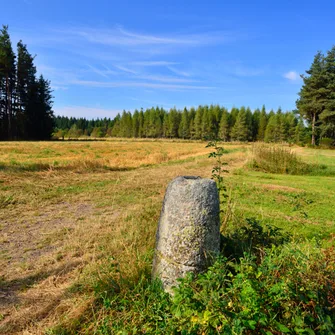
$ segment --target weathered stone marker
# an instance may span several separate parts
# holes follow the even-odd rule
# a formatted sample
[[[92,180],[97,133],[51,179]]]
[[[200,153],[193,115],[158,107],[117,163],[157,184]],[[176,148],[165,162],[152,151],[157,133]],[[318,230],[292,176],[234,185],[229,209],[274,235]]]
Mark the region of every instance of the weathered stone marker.
[[[177,285],[177,278],[184,277],[187,272],[191,272],[198,273],[206,269],[215,254],[219,253],[220,243],[220,235],[219,198],[216,183],[210,179],[203,179],[199,177],[189,176],[182,176],[175,179],[169,184],[166,191],[156,237],[156,247],[153,265],[153,278],[157,277],[161,279],[164,289],[168,292],[172,292],[171,288]]]

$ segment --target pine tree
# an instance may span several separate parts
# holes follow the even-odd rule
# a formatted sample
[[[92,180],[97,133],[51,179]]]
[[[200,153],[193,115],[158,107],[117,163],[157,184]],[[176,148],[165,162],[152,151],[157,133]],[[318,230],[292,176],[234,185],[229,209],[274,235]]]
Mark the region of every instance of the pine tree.
[[[54,127],[52,105],[53,103],[51,91],[50,82],[44,79],[42,74],[39,79],[34,81],[29,87],[28,92],[28,102],[26,107],[24,119],[25,119],[25,137],[30,140],[45,140],[51,137],[52,132]]]
[[[134,112],[132,119],[132,131],[133,129],[132,137],[136,138],[139,137],[139,113],[137,109]]]
[[[169,136],[173,138],[177,138],[178,136],[178,132],[180,120],[180,113],[175,109],[177,108],[174,108],[170,110],[169,115]]]
[[[295,140],[294,142],[298,144],[304,144],[305,142],[306,133],[306,129],[303,122],[303,119],[300,117],[298,121],[297,125],[295,129]]]
[[[195,118],[196,112],[194,108],[193,107],[190,109],[189,116],[189,135],[191,139],[195,139]]]
[[[148,118],[149,116],[148,125],[148,132],[147,136],[151,138],[159,137],[158,136],[159,131],[160,133],[160,119],[156,109],[155,108],[151,108],[149,111]]]
[[[326,83],[326,89],[327,99],[325,103],[325,108],[320,114],[320,119],[322,123],[321,127],[323,136],[327,136],[333,138],[335,141],[335,46],[333,46],[331,50],[328,51],[326,56],[324,60],[325,61]]]
[[[53,104],[53,99],[51,86],[50,81],[44,79],[43,75],[41,75],[37,83],[38,88],[37,105],[37,118],[39,121],[39,128],[36,135],[35,139],[43,140],[50,139],[54,126],[54,116],[52,108]]]
[[[179,126],[178,133],[179,137],[183,139],[186,139],[190,137],[190,129],[189,114],[186,108],[184,108],[181,118],[181,121]]]
[[[165,113],[163,119],[163,123],[162,127],[163,135],[164,138],[168,138],[169,136],[169,130],[170,128],[169,123],[170,117],[169,119],[169,114],[167,113]]]
[[[222,113],[221,120],[220,119],[219,133],[218,137],[224,141],[226,142],[229,141],[230,131],[230,116],[227,110],[225,108]]]
[[[235,107],[233,107],[230,112],[231,126],[231,128],[233,128],[236,122],[237,117],[239,113],[239,109]]]
[[[143,137],[147,138],[149,135],[150,119],[150,110],[148,109],[147,108],[143,114]]]
[[[114,119],[114,124],[111,134],[111,136],[116,137],[120,137],[120,121],[121,117],[119,113],[118,113],[116,117]]]
[[[259,109],[257,109],[253,112],[252,117],[252,132],[251,139],[252,141],[256,141],[257,140],[258,130],[259,130],[260,116],[261,113]]]
[[[12,48],[10,37],[8,31],[8,26],[4,26],[0,31],[0,123],[0,138],[5,139],[13,139],[13,123],[15,115],[14,116],[13,110],[14,94],[13,96],[15,85],[15,73],[16,69],[15,60],[15,55]]]
[[[36,69],[33,62],[34,59],[28,51],[26,46],[20,40],[17,45],[17,52],[18,56],[17,65],[16,95],[16,115],[17,121],[16,134],[18,138],[23,138],[28,136],[28,129],[26,129],[29,122],[27,112],[30,91],[35,84],[36,80]]]
[[[133,132],[133,125],[132,116],[130,112],[123,111],[120,121],[120,131],[119,135],[122,137],[130,138],[132,136]]]
[[[29,53],[26,46],[20,41],[17,45],[17,63],[15,62],[16,58],[12,48],[7,26],[4,26],[0,31],[0,139],[46,139],[50,138],[53,131],[54,124],[53,123],[54,118],[52,108],[53,101],[52,100],[50,82],[41,77],[36,79],[36,69],[33,62],[34,58]]]
[[[247,139],[248,141],[252,141],[252,113],[250,107],[247,107],[245,112],[246,114],[246,118],[247,134]]]
[[[287,138],[288,125],[286,122],[286,118],[284,114],[283,114],[281,109],[280,106],[276,113],[277,118],[278,128],[276,129],[278,133],[278,142],[286,142]]]
[[[142,108],[139,113],[139,124],[138,137],[140,138],[144,137],[144,132],[143,128],[144,122],[144,114]]]
[[[202,137],[202,124],[203,112],[202,105],[201,107],[200,105],[196,111],[194,122],[194,138],[197,139],[201,139]]]
[[[153,120],[152,125],[154,130],[153,131],[153,137],[158,138],[162,137],[163,131],[163,121],[164,115],[162,112],[162,110],[157,107],[153,113]]]
[[[259,120],[259,124],[257,138],[258,141],[264,141],[266,128],[267,124],[267,116],[265,106],[263,105],[260,115]]]
[[[279,142],[280,140],[280,115],[276,114],[273,113],[268,122],[267,125],[265,133],[264,141],[267,142]]]
[[[319,120],[320,115],[325,109],[326,104],[327,100],[327,90],[325,86],[327,81],[327,77],[325,69],[325,62],[323,54],[319,51],[315,56],[312,64],[309,70],[306,71],[308,76],[302,75],[302,78],[304,83],[299,93],[299,98],[296,103],[299,113],[299,114],[309,122],[312,128],[312,135],[311,144],[314,145],[316,144],[317,129],[317,124]]]
[[[231,133],[231,136],[234,141],[247,141],[249,132],[247,122],[247,115],[245,107],[241,107],[236,119],[236,121]]]
[[[204,106],[203,109],[202,121],[201,130],[202,138],[204,139],[210,137],[211,131],[211,117],[210,113],[208,106]]]
[[[223,112],[219,105],[211,105],[209,109],[210,113],[210,119],[211,125],[210,136],[213,138],[217,138],[218,136],[220,124],[222,113]]]

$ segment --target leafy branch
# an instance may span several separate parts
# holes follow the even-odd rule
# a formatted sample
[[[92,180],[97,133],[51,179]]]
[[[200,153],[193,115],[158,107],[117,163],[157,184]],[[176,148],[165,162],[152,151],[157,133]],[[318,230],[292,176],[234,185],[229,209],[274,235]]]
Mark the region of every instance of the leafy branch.
[[[214,158],[216,162],[212,170],[212,179],[216,181],[220,197],[221,198],[223,197],[224,199],[228,197],[227,193],[227,189],[224,183],[223,173],[229,173],[228,169],[223,168],[229,164],[227,162],[223,160],[223,155],[228,153],[228,151],[223,148],[223,147],[219,145],[220,139],[213,139],[215,140],[210,140],[206,146],[207,149],[207,147],[211,147],[215,150],[210,153],[208,157],[210,158]],[[221,203],[225,202],[222,199]]]

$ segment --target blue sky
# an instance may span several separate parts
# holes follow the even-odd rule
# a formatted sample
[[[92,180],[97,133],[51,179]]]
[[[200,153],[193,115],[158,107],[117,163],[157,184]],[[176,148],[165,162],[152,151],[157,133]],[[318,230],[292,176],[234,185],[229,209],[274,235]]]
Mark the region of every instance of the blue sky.
[[[37,55],[35,61],[38,71],[51,81],[54,92],[54,110],[56,115],[95,117],[113,117],[124,109],[132,111],[136,108],[156,106],[181,108],[213,103],[228,107],[246,105],[254,109],[265,104],[268,109],[281,107],[285,110],[293,109],[302,83],[299,76],[309,67],[317,50],[328,51],[335,42],[334,1],[302,1],[298,0],[266,1],[261,0],[245,1],[122,1],[24,0],[6,1],[2,0],[0,16],[2,24],[8,24],[14,48],[18,40],[22,39],[31,53]]]

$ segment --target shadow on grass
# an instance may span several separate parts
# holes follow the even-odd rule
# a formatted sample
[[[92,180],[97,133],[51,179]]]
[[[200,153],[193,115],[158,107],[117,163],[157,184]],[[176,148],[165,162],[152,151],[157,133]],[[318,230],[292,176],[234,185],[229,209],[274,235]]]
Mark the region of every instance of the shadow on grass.
[[[76,261],[68,264],[64,264],[56,268],[49,271],[41,271],[32,275],[7,281],[4,279],[0,279],[0,303],[1,309],[13,310],[20,306],[23,301],[19,296],[19,293],[25,291],[46,279],[53,276],[63,276],[70,272],[83,263],[80,261]],[[52,309],[56,308],[59,303],[67,293],[63,293],[61,294],[48,296],[48,300],[46,305],[39,309],[38,307],[41,297],[36,298],[36,304],[35,309],[31,310],[32,316],[27,318],[19,315],[17,316],[8,314],[2,316],[3,320],[0,324],[0,333],[7,334],[18,332],[26,327],[32,320],[36,321],[41,319],[47,315]]]
[[[254,218],[246,218],[244,223],[240,226],[235,228],[223,235],[221,233],[221,253],[229,259],[233,259],[238,260],[246,254],[251,255],[255,255],[258,259],[264,257],[264,250],[273,246],[279,246],[289,242],[291,239],[291,235],[285,232],[280,228],[273,226],[263,224],[258,220]]]
[[[89,171],[120,171],[118,172],[128,171],[136,169],[135,167],[118,167],[108,166],[98,162],[84,162],[79,163],[66,165],[57,165],[42,163],[6,163],[0,162],[0,171],[10,172],[14,173],[31,172],[56,171],[72,171],[76,172]]]

